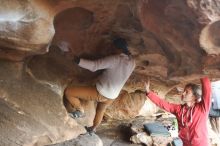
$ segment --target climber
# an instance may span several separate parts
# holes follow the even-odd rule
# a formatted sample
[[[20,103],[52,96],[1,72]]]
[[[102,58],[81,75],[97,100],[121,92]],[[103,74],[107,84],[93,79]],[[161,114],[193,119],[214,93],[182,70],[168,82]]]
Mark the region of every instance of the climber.
[[[99,70],[104,69],[97,82],[95,86],[83,87],[78,87],[70,86],[65,89],[65,96],[70,103],[76,110],[74,112],[68,113],[74,118],[81,118],[84,114],[84,110],[81,104],[79,99],[88,100],[93,100],[97,101],[96,112],[92,127],[87,127],[86,130],[90,133],[94,132],[101,122],[103,118],[104,113],[106,109],[118,96],[121,90],[129,77],[133,71],[135,67],[135,62],[130,53],[127,47],[127,43],[125,39],[121,38],[113,39],[113,43],[116,48],[117,54],[96,60],[93,61],[75,57],[73,61],[81,67],[89,70],[93,72]]]
[[[186,85],[183,93],[181,98],[182,100],[185,104],[181,105],[182,104],[173,104],[161,99],[156,94],[151,91],[150,90],[150,80],[146,84],[145,82],[146,95],[151,101],[161,108],[175,115],[177,119],[178,123],[179,131],[179,136],[182,140],[184,146],[208,146],[209,144],[208,135],[207,124],[208,116],[211,104],[211,89],[210,82],[208,78],[209,77],[205,77],[201,79],[202,87],[202,91],[197,84],[191,84],[191,83]]]

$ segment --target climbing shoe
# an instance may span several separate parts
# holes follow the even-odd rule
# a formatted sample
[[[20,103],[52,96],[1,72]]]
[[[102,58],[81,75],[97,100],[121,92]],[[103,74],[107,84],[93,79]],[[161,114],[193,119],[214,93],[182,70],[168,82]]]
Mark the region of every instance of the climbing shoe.
[[[87,135],[88,133],[91,137],[93,133],[94,135],[95,131],[92,127],[89,127],[85,126],[85,128],[87,132]]]
[[[70,111],[69,116],[75,119],[77,118],[81,118],[85,117],[84,113],[80,112],[82,111],[77,110],[72,112],[71,113]]]

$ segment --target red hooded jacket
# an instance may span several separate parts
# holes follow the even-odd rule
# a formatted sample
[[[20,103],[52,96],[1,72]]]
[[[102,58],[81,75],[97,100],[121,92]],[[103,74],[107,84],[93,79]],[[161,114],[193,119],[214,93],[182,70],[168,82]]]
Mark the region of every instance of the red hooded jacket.
[[[211,104],[211,88],[209,79],[206,77],[201,79],[202,87],[202,100],[191,107],[188,107],[185,103],[184,105],[178,104],[173,104],[159,98],[155,93],[151,92],[145,95],[147,95],[151,101],[161,108],[175,115],[177,119],[178,123],[179,131],[179,136],[182,140],[184,146],[209,146],[208,132],[207,125],[208,116]]]

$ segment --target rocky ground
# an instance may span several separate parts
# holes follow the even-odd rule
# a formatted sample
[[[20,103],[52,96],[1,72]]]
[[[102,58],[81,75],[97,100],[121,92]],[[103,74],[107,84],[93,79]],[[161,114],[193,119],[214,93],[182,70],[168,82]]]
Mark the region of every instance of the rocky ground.
[[[109,126],[109,124],[105,123],[103,123],[97,130],[96,134],[89,135],[89,134],[80,135],[77,139],[66,141],[62,143],[51,145],[49,146],[140,146],[143,144],[131,144],[133,143],[129,140],[131,135],[131,130],[129,124],[130,123],[114,123],[113,125]]]
[[[175,137],[175,131],[172,131],[171,137],[159,136],[150,137],[144,130],[143,125],[145,123],[154,122],[156,121],[161,123],[165,126],[172,124],[174,117],[171,115],[167,113],[163,113],[162,115],[160,114],[154,117],[138,117],[134,119],[130,120],[116,121],[104,121],[97,130],[96,133],[91,135],[87,134],[80,135],[78,138],[49,146],[146,146],[144,145],[152,146],[150,145],[157,146],[166,146],[170,144],[173,139],[172,137]],[[210,136],[210,140],[212,144],[212,146],[219,146],[219,140],[211,129],[209,129]]]
[[[132,144],[132,141],[131,143],[130,138],[132,134],[131,127],[131,122],[133,121],[112,121],[110,122],[103,122],[98,129],[97,128],[96,134],[89,135],[89,134],[80,135],[78,138],[61,143],[52,145],[49,146],[142,146],[142,144]]]
[[[100,127],[97,130],[96,134],[89,135],[89,134],[80,135],[78,138],[72,140],[50,146],[87,146],[85,145],[94,146],[141,146],[145,144],[141,142],[141,139],[145,139],[144,142],[149,144],[150,145],[154,144],[155,145],[164,145],[164,143],[169,143],[171,139],[171,136],[170,138],[164,137],[165,138],[158,137],[151,139],[151,137],[147,135],[148,134],[143,131],[143,123],[155,121],[155,117],[139,117],[131,120],[115,121],[104,121]],[[144,133],[142,132],[146,133],[142,138],[136,136],[139,132],[139,134]],[[145,142],[147,138],[148,142]],[[132,135],[133,139],[131,140]],[[163,142],[160,141],[162,140]]]

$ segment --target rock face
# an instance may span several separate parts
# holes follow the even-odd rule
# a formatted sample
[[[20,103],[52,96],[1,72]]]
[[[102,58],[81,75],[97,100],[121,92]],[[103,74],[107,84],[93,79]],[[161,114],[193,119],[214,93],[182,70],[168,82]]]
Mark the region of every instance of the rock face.
[[[220,39],[219,35],[216,34],[216,32],[219,32],[220,25],[220,21],[215,21],[217,22],[214,22],[208,25],[202,30],[200,38],[201,45],[207,53],[212,54],[218,55],[220,52],[220,47],[219,49],[220,44],[219,46]]]
[[[12,60],[20,60],[28,54],[31,55],[35,54],[46,53],[48,50],[49,45],[53,37],[55,31],[53,25],[52,19],[48,19],[44,16],[42,16],[41,10],[35,6],[35,4],[26,0],[21,1],[13,0],[7,1],[1,1],[2,5],[1,4],[0,25],[1,23],[0,31],[1,35],[0,40],[1,47],[8,49],[6,50],[4,49],[1,51],[4,52],[0,55],[4,58],[10,58],[10,56],[16,56],[16,53],[9,54],[5,51],[10,50],[10,52],[14,52],[15,50],[19,50],[25,52],[27,52],[19,57],[11,57]]]
[[[75,56],[94,59],[109,55],[113,52],[112,41],[116,35],[126,39],[132,54],[136,61],[136,68],[123,89],[120,96],[106,112],[106,119],[126,119],[133,118],[139,115],[148,115],[156,111],[156,107],[149,101],[145,99],[143,84],[147,77],[151,78],[151,87],[163,97],[175,95],[177,90],[188,82],[196,82],[204,73],[215,79],[220,77],[219,67],[220,59],[220,41],[219,37],[220,27],[220,2],[216,0],[189,0],[185,1],[179,0],[115,0],[107,1],[95,0],[91,1],[87,0],[82,1],[76,0],[30,0],[0,0],[0,90],[0,127],[0,143],[6,145],[32,145],[42,141],[46,144],[58,142],[75,137],[85,132],[82,126],[91,125],[94,116],[95,102],[83,102],[87,112],[87,117],[78,121],[71,119],[67,116],[67,110],[71,110],[71,108],[66,109],[63,103],[63,91],[68,84],[79,85],[93,85],[101,72],[92,73],[73,64],[71,60]]]
[[[1,61],[0,76],[0,84],[1,88],[0,92],[1,110],[0,114],[1,118],[0,126],[1,128],[1,133],[0,140],[2,145],[33,145],[43,140],[44,144],[49,144],[55,141],[61,141],[75,137],[79,134],[85,132],[84,128],[76,123],[74,120],[68,117],[64,106],[62,100],[62,93],[63,89],[57,84],[51,82],[38,79],[33,76],[30,71],[23,71],[25,64],[21,62],[15,63],[13,62]]]

